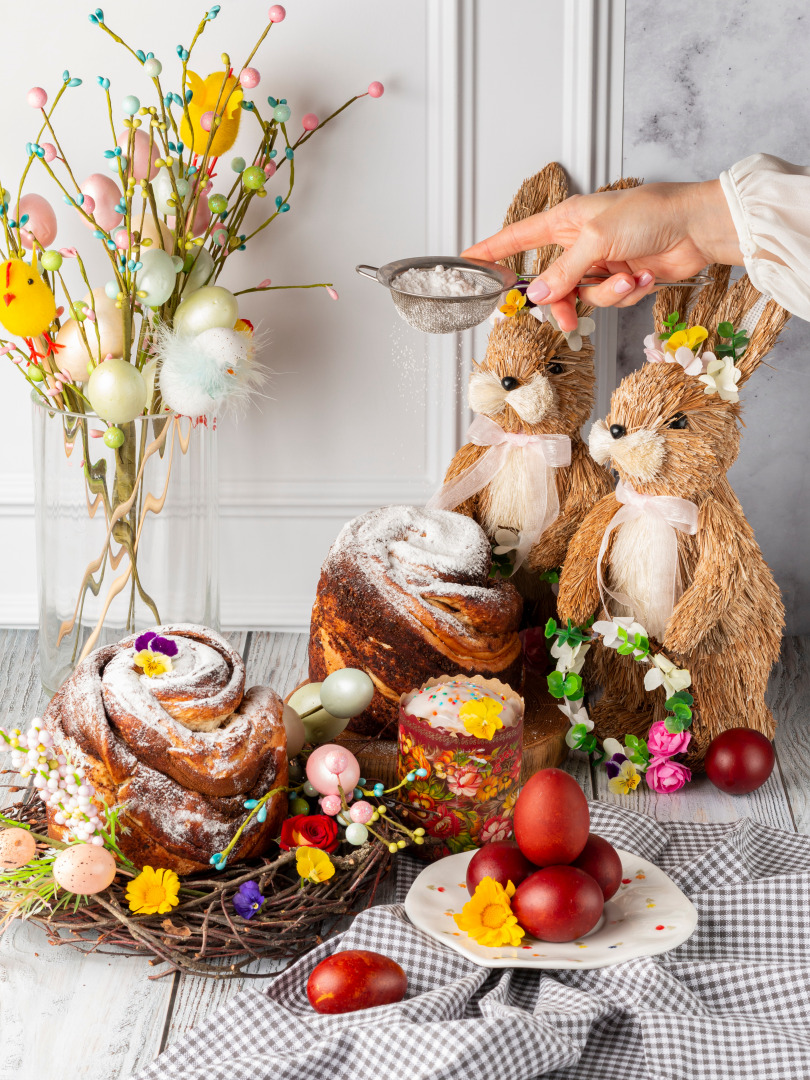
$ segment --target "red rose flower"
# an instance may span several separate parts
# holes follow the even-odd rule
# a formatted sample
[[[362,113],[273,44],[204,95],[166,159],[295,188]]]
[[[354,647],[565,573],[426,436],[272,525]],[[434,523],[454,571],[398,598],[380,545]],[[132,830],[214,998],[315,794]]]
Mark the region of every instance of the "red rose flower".
[[[338,825],[334,819],[325,815],[313,815],[299,814],[288,818],[283,822],[279,841],[280,847],[284,850],[305,846],[318,848],[328,853],[334,852],[338,846]]]

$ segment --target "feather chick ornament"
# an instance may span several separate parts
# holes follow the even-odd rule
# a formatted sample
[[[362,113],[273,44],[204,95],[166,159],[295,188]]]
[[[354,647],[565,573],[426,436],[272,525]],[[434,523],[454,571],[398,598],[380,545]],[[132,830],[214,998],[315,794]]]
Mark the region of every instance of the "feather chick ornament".
[[[210,126],[204,126],[204,117],[210,121],[215,114],[220,118],[209,151],[209,157],[218,158],[233,146],[238,134],[242,111],[241,106],[243,95],[238,79],[231,73],[225,78],[222,72],[213,72],[204,80],[190,69],[187,73],[188,85],[193,95],[187,106],[188,120],[185,114],[181,124],[181,139],[195,154],[203,154],[211,137]]]
[[[31,351],[32,359],[43,354],[37,353],[33,343],[34,338],[44,336],[47,343],[47,353],[55,352],[57,347],[47,333],[56,315],[56,303],[53,293],[39,273],[36,256],[30,265],[21,259],[11,258],[0,265],[0,284],[2,288],[0,306],[0,323],[7,331],[25,340]]]
[[[159,383],[163,402],[179,415],[195,417],[242,411],[251,394],[263,383],[264,375],[256,364],[256,342],[251,332],[214,326],[195,336],[183,335],[172,329],[162,328],[159,333],[156,354],[160,367]]]

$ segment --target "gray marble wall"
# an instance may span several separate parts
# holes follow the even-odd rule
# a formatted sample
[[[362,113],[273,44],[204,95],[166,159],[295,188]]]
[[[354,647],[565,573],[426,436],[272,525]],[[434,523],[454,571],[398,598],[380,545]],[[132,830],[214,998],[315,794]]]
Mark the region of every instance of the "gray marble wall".
[[[808,105],[810,98],[810,12],[806,0],[737,0],[733,5],[713,0],[627,0],[623,153],[623,175],[640,175],[647,181],[708,179],[752,152],[767,152],[800,164],[809,164]],[[772,368],[761,368],[742,393],[745,427],[740,456],[729,476],[784,594],[789,633],[810,633],[810,508],[807,459],[810,448],[810,325],[794,317],[771,356]],[[651,328],[650,304],[620,313],[618,373],[624,375],[644,361],[642,341]]]

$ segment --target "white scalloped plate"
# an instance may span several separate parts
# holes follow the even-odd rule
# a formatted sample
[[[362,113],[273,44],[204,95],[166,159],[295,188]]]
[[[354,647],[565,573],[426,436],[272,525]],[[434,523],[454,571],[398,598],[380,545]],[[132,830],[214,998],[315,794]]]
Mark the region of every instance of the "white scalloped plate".
[[[527,936],[520,947],[485,947],[459,931],[452,916],[460,912],[469,898],[465,881],[467,867],[475,851],[448,856],[426,867],[412,885],[405,902],[405,910],[412,923],[435,939],[481,966],[495,968],[590,969],[610,966],[632,958],[656,955],[673,949],[688,939],[697,925],[697,912],[692,903],[665,873],[655,865],[626,851],[617,849],[622,863],[623,879],[619,891],[606,904],[600,924],[584,937],[568,943],[543,942]]]

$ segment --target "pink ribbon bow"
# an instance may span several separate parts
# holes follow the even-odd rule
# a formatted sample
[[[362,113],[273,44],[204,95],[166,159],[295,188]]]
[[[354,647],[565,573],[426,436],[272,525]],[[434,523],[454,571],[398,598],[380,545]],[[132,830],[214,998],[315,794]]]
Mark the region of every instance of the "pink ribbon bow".
[[[691,501],[675,497],[647,495],[638,492],[629,484],[619,481],[615,490],[616,499],[622,505],[609,522],[602,539],[597,559],[597,581],[603,606],[609,617],[606,594],[622,605],[641,622],[654,610],[657,616],[655,628],[647,626],[648,633],[655,634],[656,629],[662,633],[681,591],[676,530],[692,535],[696,534],[698,527],[698,507]],[[661,542],[655,549],[645,552],[651,561],[650,590],[646,612],[634,611],[634,601],[628,595],[609,589],[602,575],[602,565],[611,533],[620,525],[646,514],[657,515],[671,527],[662,534]]]
[[[490,448],[467,470],[445,484],[427,503],[427,509],[440,509],[451,510],[487,486],[506,464],[510,451],[518,449],[528,455],[526,473],[530,487],[528,502],[529,509],[519,536],[514,569],[520,566],[542,534],[559,515],[559,501],[556,482],[552,469],[571,465],[571,442],[568,436],[556,434],[530,435],[506,432],[494,421],[478,414],[468,429],[467,441]]]

